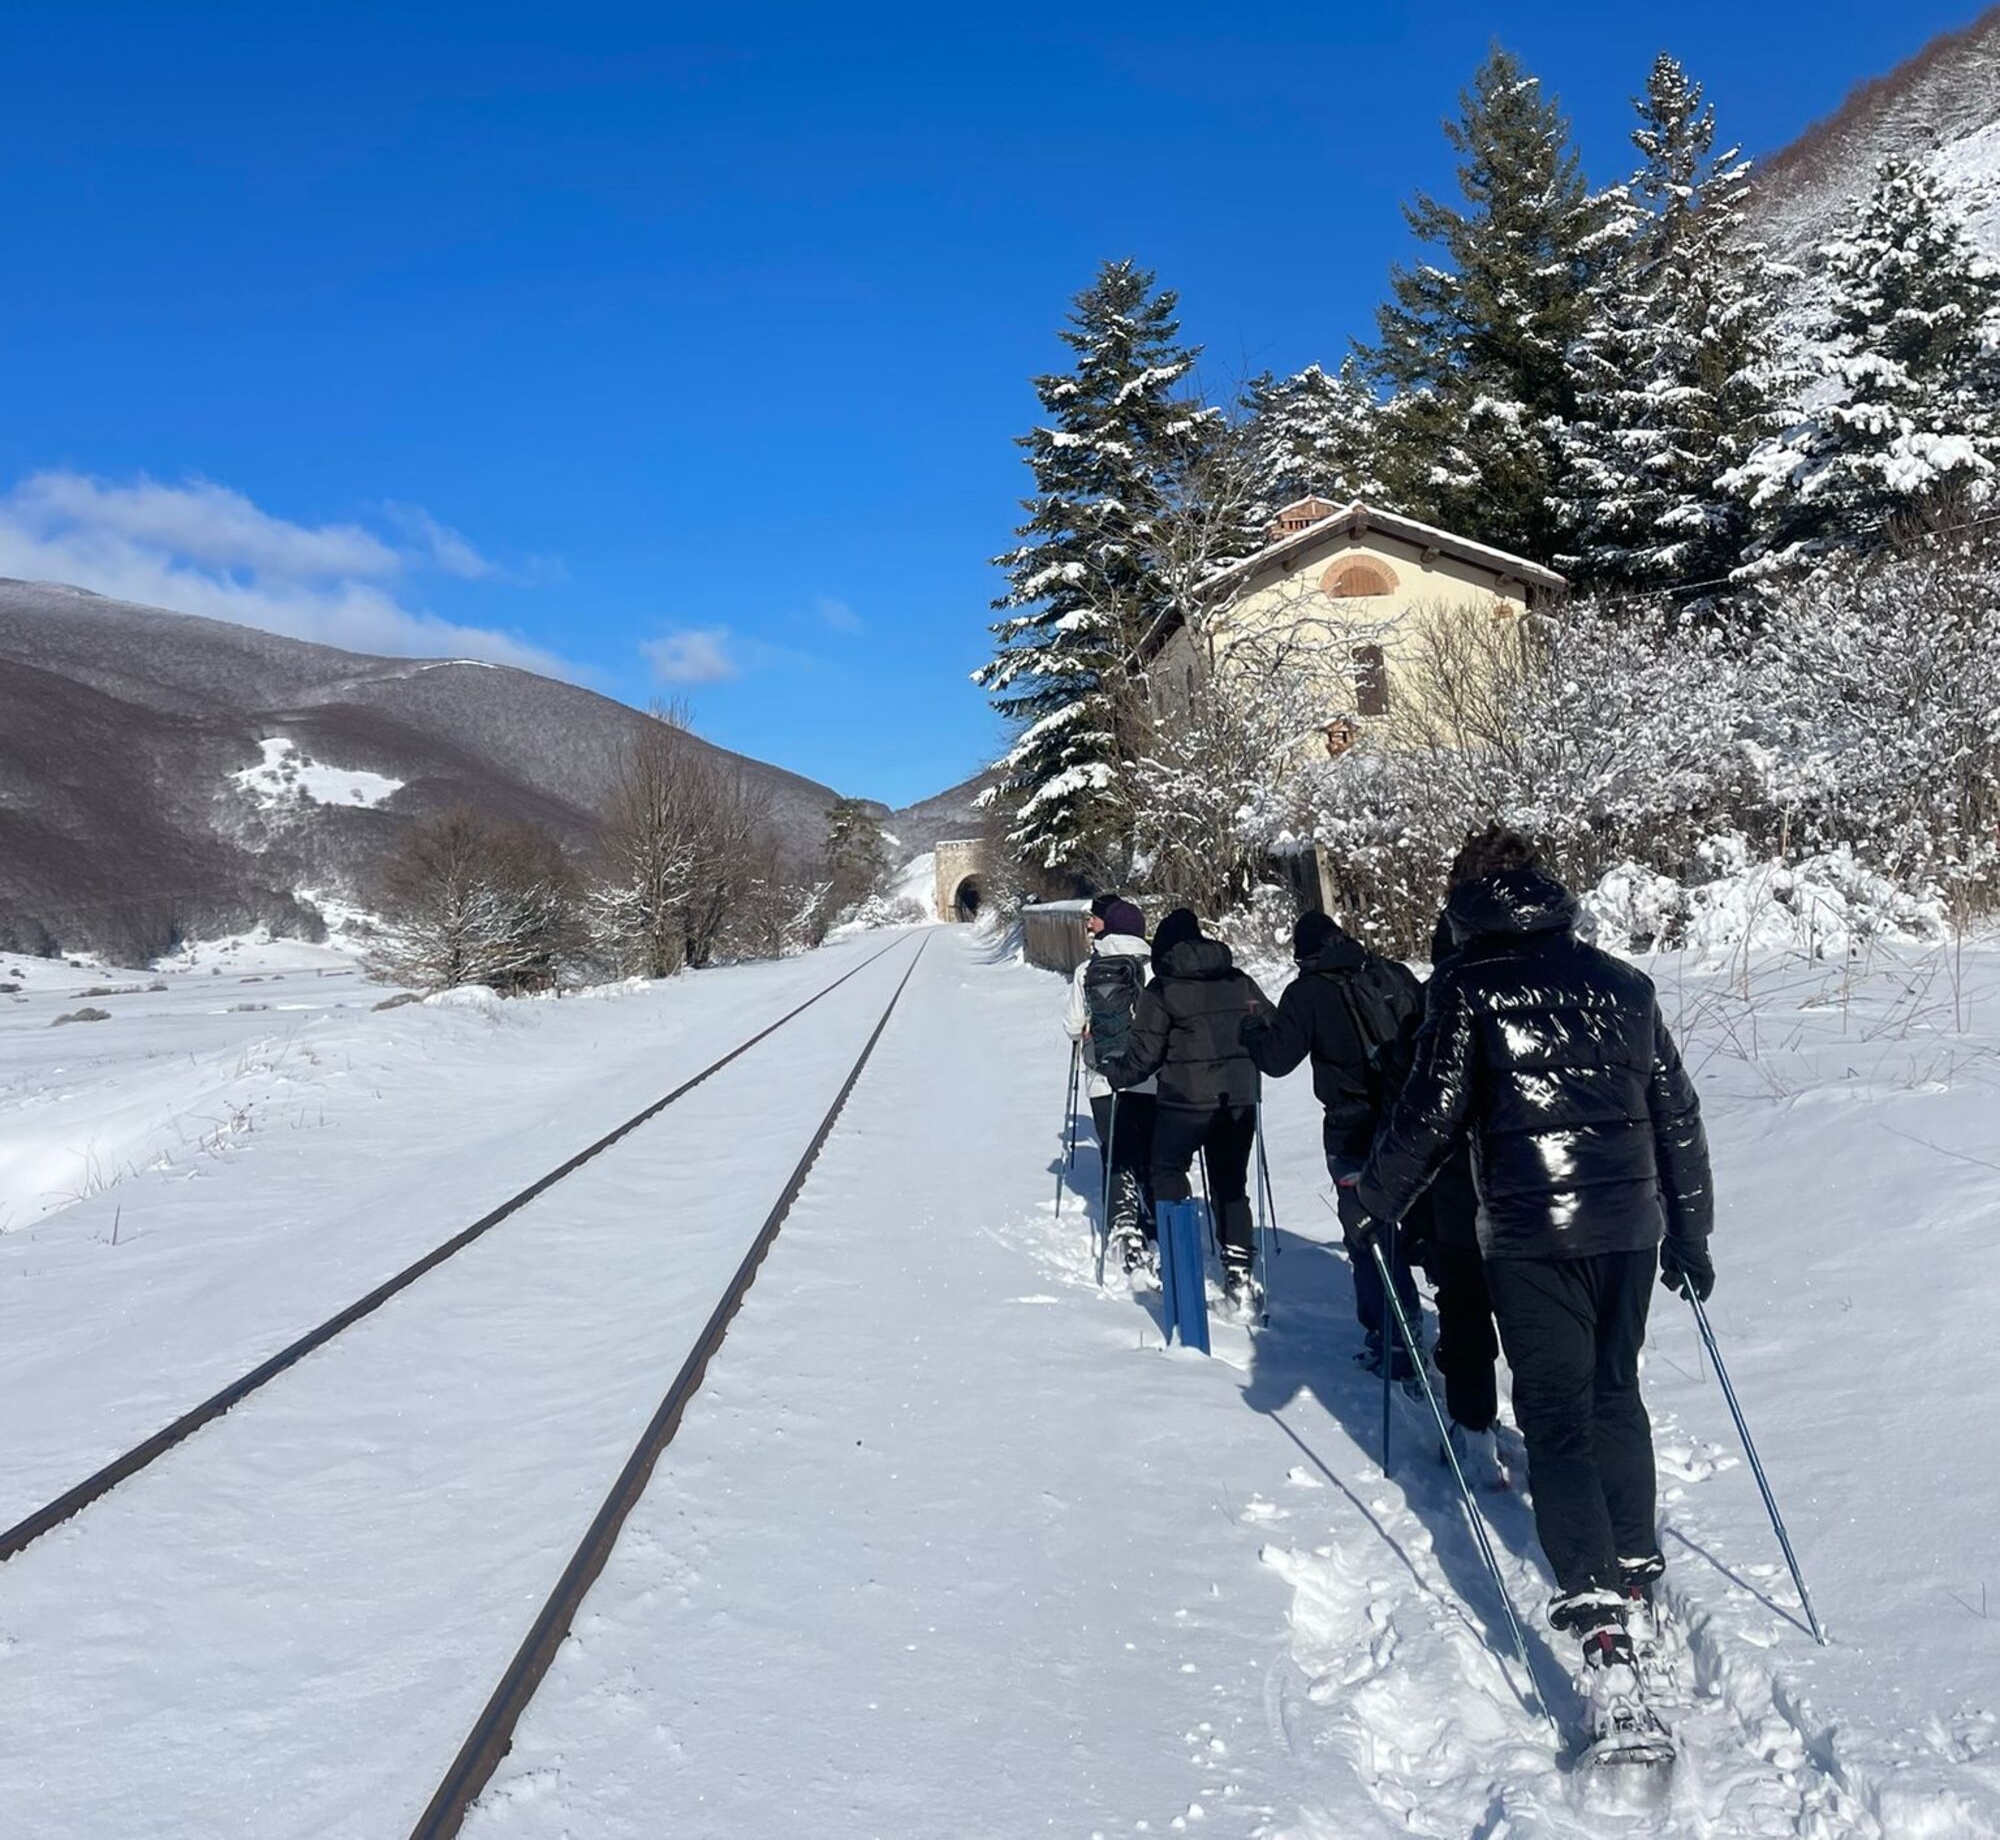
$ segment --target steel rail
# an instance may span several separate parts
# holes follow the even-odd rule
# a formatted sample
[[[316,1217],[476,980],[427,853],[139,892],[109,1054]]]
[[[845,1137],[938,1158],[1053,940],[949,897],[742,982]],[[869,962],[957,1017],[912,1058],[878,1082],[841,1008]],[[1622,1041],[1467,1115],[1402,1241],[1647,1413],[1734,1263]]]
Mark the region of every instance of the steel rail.
[[[33,1542],[88,1507],[349,1328],[650,1120],[896,949],[900,939],[878,951],[672,1090],[333,1316],[318,1325],[59,1496],[0,1533],[0,1563],[13,1558]]]
[[[926,936],[784,1187],[547,1600],[412,1831],[411,1840],[446,1840],[460,1832],[465,1816],[509,1751],[516,1726],[549,1670],[587,1594],[608,1561],[625,1522],[647,1487],[656,1463],[678,1429],[686,1407],[702,1383],[707,1368],[888,1025],[930,939]]]

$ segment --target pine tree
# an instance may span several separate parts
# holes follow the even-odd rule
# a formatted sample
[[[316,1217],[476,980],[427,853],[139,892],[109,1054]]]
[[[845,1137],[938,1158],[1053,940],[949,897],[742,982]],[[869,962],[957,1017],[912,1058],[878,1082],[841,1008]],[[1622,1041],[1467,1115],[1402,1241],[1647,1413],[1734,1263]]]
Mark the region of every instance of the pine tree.
[[[835,915],[879,892],[890,868],[890,846],[873,807],[859,799],[838,798],[826,809],[827,835],[822,857],[822,878],[826,885],[826,908]]]
[[[1750,166],[1732,149],[1716,154],[1714,112],[1675,60],[1662,54],[1651,69],[1633,138],[1644,163],[1611,204],[1614,254],[1591,293],[1589,323],[1570,355],[1578,386],[1577,419],[1564,434],[1563,512],[1575,545],[1561,560],[1584,586],[1646,589],[1727,581],[1754,534],[1748,502],[1721,483],[1781,427],[1774,395],[1777,372],[1764,252],[1745,231]]]
[[[1461,118],[1444,129],[1459,158],[1458,179],[1465,210],[1420,194],[1405,214],[1417,238],[1439,250],[1438,260],[1391,270],[1392,299],[1378,311],[1379,343],[1363,354],[1370,374],[1393,394],[1382,417],[1384,483],[1403,509],[1541,559],[1557,552],[1558,432],[1575,414],[1576,392],[1567,354],[1587,321],[1589,287],[1604,256],[1608,207],[1584,182],[1563,113],[1511,54],[1495,47],[1460,100]]]
[[[1256,498],[1255,517],[1266,526],[1278,508],[1312,494],[1340,503],[1382,494],[1374,465],[1376,401],[1351,358],[1332,376],[1316,363],[1282,380],[1267,371],[1249,380],[1243,391],[1244,435]]]
[[[1169,590],[1155,565],[1162,510],[1176,502],[1217,416],[1175,394],[1198,354],[1179,343],[1177,296],[1130,260],[1107,264],[1074,302],[1062,339],[1077,356],[1073,370],[1034,379],[1047,421],[1020,439],[1036,484],[1017,548],[998,559],[1012,585],[993,605],[1006,616],[993,626],[997,656],[975,675],[1002,716],[1020,727],[993,797],[1007,815],[1009,840],[1026,863],[1107,880],[1123,873],[1131,816],[1122,768],[1133,757],[1143,715],[1125,677],[1124,662],[1166,604]]]
[[[1798,424],[1754,455],[1737,480],[1769,521],[1751,568],[1764,575],[1841,550],[1865,550],[1919,531],[1953,526],[1992,500],[2000,473],[2000,394],[1996,393],[1996,350],[2000,350],[2000,269],[1978,254],[1937,181],[1923,167],[1895,158],[1884,162],[1848,236],[1828,248],[1826,264],[1832,295],[1818,383]]]

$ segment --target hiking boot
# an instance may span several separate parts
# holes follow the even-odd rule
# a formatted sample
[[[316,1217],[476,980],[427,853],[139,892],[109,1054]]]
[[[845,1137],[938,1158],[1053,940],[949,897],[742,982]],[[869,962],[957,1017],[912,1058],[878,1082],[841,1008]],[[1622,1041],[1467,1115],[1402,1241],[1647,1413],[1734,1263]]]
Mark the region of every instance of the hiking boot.
[[[1366,1336],[1364,1348],[1356,1352],[1353,1358],[1356,1364],[1365,1371],[1379,1376],[1382,1372],[1383,1342],[1380,1333],[1370,1331]],[[1407,1389],[1416,1385],[1416,1373],[1406,1350],[1398,1339],[1393,1347],[1390,1376],[1393,1381]]]
[[[1492,1427],[1474,1431],[1453,1420],[1448,1425],[1446,1441],[1468,1486],[1476,1490],[1507,1490],[1510,1486],[1510,1480],[1500,1457],[1496,1435]]]
[[[1619,1559],[1620,1585],[1625,1599],[1624,1618],[1626,1631],[1642,1664],[1661,1642],[1661,1616],[1654,1589],[1664,1572],[1664,1558],[1657,1553],[1649,1556]]]

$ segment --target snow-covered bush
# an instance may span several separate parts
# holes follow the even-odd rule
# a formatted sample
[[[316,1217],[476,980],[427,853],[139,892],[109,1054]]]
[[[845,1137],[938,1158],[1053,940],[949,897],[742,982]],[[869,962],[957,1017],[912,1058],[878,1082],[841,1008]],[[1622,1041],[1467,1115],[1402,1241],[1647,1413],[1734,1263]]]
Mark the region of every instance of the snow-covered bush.
[[[583,946],[576,875],[554,836],[531,824],[501,824],[476,812],[460,808],[408,828],[383,867],[381,895],[386,924],[381,947],[370,963],[379,975],[431,991],[478,984],[508,994],[554,987],[578,960]]]
[[[1598,943],[1627,951],[1682,950],[1703,958],[1743,950],[1774,949],[1814,958],[1844,957],[1866,943],[1888,939],[1936,939],[1946,931],[1944,909],[1861,865],[1847,846],[1790,863],[1754,856],[1742,836],[1728,833],[1711,840],[1697,853],[1710,878],[1680,881],[1634,863],[1622,863],[1602,877],[1584,899]]]
[[[1532,834],[1575,886],[1592,890],[1609,933],[1626,943],[1714,945],[1761,933],[1807,949],[1888,932],[1922,936],[2000,908],[2000,570],[1993,552],[1924,545],[1866,562],[1840,563],[1768,599],[1754,628],[1693,619],[1669,603],[1576,604],[1520,624],[1439,623],[1421,643],[1407,722],[1301,774],[1291,793],[1309,808],[1343,907],[1363,933],[1398,951],[1419,951],[1430,933],[1449,860],[1467,830],[1497,817]]]

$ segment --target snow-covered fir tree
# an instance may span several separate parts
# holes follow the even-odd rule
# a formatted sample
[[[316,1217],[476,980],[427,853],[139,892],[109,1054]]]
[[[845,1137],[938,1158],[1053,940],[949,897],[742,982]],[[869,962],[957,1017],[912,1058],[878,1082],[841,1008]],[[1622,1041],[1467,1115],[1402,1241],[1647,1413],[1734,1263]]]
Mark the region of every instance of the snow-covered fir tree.
[[[1607,251],[1608,204],[1585,184],[1562,111],[1512,55],[1496,47],[1461,98],[1461,119],[1445,128],[1456,153],[1464,209],[1421,194],[1405,213],[1414,233],[1438,252],[1433,259],[1391,270],[1392,298],[1378,312],[1379,342],[1363,354],[1370,374],[1393,394],[1381,417],[1380,466],[1390,497],[1401,508],[1539,559],[1558,552],[1559,433],[1575,414],[1576,392],[1568,354],[1587,321],[1589,289]]]
[[[1753,456],[1730,483],[1748,493],[1765,523],[1750,568],[1767,576],[1832,553],[1866,549],[1907,536],[1954,527],[1994,502],[2000,466],[2000,268],[1978,253],[1938,181],[1921,165],[1894,158],[1884,163],[1848,234],[1828,249],[1826,263],[1831,295],[1819,373],[1796,424]]]
[[[1075,301],[1061,337],[1077,356],[1072,370],[1034,379],[1046,420],[1020,441],[1036,482],[1016,549],[998,559],[1012,585],[994,606],[1006,616],[993,626],[997,655],[975,675],[1002,716],[1020,726],[993,797],[1008,817],[1010,842],[1027,864],[1108,879],[1123,874],[1131,815],[1120,771],[1133,754],[1145,717],[1122,665],[1173,592],[1157,564],[1162,512],[1185,497],[1182,486],[1220,417],[1178,394],[1198,352],[1180,343],[1176,296],[1130,260],[1108,263]]]
[[[1650,72],[1633,138],[1644,162],[1611,204],[1612,255],[1591,291],[1589,322],[1570,354],[1577,387],[1577,418],[1564,432],[1562,509],[1574,541],[1561,562],[1585,586],[1647,588],[1727,582],[1752,539],[1751,511],[1742,493],[1721,484],[1782,426],[1766,256],[1744,227],[1750,168],[1734,149],[1716,153],[1714,112],[1677,61],[1662,54]]]
[[[1312,494],[1338,503],[1381,495],[1374,464],[1376,400],[1351,357],[1332,375],[1316,363],[1284,379],[1266,372],[1248,380],[1242,395],[1243,433],[1258,511],[1264,524],[1280,506]]]

